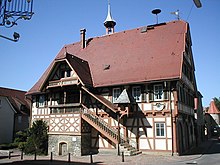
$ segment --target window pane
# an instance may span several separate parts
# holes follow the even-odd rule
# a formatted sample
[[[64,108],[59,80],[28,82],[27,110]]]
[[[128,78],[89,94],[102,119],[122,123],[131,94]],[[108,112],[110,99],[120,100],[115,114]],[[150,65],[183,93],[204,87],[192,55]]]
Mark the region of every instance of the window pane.
[[[155,123],[156,131],[156,136],[165,136],[165,123]]]
[[[159,100],[163,99],[163,86],[161,85],[154,85],[154,92],[155,100]]]
[[[120,96],[121,92],[120,88],[114,88],[113,91],[113,102],[115,102],[118,98]]]
[[[39,107],[43,107],[44,106],[45,98],[42,94],[40,97],[39,95]]]
[[[132,90],[132,94],[133,98],[137,101],[141,101],[141,89],[138,85],[138,87],[133,87]]]

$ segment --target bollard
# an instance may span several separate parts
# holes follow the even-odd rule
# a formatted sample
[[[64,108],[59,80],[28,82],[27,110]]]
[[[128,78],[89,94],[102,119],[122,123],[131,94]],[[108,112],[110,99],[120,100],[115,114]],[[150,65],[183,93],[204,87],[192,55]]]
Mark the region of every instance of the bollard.
[[[34,158],[35,161],[37,156],[36,152],[35,151]]]
[[[124,152],[122,152],[122,162],[124,162]]]
[[[93,163],[92,151],[91,153],[90,151],[90,163]]]
[[[50,161],[54,160],[53,159],[53,152],[51,152],[50,157]]]
[[[68,153],[68,162],[72,161],[70,160],[71,156],[70,158],[70,153]]]
[[[9,150],[8,158],[11,159],[11,152]]]
[[[21,160],[23,160],[23,148],[21,151]]]

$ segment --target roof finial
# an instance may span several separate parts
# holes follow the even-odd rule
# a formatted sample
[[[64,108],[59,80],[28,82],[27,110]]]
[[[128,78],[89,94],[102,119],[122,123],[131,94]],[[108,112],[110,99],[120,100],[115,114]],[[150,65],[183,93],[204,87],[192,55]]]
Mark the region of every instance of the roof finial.
[[[114,27],[116,24],[116,23],[113,19],[111,15],[111,11],[110,0],[108,0],[108,12],[105,22],[104,20],[104,25],[106,28],[106,34],[109,34],[114,33]]]

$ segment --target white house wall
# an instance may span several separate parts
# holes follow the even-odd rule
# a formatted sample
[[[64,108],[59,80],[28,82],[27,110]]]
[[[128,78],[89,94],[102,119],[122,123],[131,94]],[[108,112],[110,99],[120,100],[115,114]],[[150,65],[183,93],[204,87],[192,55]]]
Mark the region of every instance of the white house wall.
[[[1,129],[0,138],[0,144],[3,143],[11,143],[13,139],[14,125],[14,120],[15,110],[14,112],[13,108],[7,98],[5,97],[0,96],[1,101],[0,114],[0,131]]]

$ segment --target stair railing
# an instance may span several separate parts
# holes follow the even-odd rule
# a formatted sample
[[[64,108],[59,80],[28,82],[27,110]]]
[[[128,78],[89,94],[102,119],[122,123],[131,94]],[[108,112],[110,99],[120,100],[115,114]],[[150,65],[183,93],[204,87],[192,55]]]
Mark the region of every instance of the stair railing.
[[[127,143],[131,145],[132,147],[136,148],[137,146],[137,142],[133,140],[128,138],[124,138],[124,134],[120,133],[120,140],[118,134],[118,130],[114,128],[113,128],[106,122],[102,119],[97,116],[90,110],[86,106],[82,104],[83,110],[82,108],[82,113],[90,120],[98,126],[112,137],[117,140],[120,144],[124,144]]]

